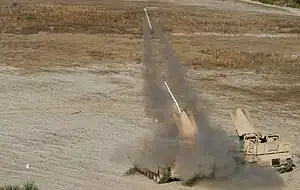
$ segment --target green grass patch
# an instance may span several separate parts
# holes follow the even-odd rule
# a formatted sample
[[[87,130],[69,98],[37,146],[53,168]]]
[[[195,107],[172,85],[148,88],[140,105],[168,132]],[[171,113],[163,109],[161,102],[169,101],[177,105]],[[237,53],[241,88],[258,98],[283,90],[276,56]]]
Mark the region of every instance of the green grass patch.
[[[26,182],[26,183],[20,186],[21,185],[8,185],[1,187],[0,186],[0,190],[39,190],[37,186],[36,187],[35,182]]]

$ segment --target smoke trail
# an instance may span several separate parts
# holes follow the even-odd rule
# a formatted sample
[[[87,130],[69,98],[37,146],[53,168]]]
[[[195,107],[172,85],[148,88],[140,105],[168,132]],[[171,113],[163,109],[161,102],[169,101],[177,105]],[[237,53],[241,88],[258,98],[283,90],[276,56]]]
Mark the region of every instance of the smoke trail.
[[[195,101],[197,101],[196,95],[188,82],[185,77],[186,73],[186,71],[183,67],[179,60],[174,56],[174,53],[168,41],[165,37],[162,31],[158,25],[154,24],[153,25],[156,33],[158,34],[160,42],[161,51],[160,58],[163,62],[166,69],[166,74],[165,78],[176,97],[183,105],[182,106],[187,108],[190,109],[194,108],[193,111],[195,111]]]
[[[131,158],[142,167],[151,168],[156,168],[157,166],[166,167],[172,162],[176,155],[177,145],[177,140],[178,132],[176,126],[173,124],[169,114],[172,112],[172,103],[169,96],[165,91],[162,86],[164,78],[162,76],[163,69],[160,64],[158,50],[153,48],[153,45],[157,45],[148,26],[146,19],[144,25],[144,58],[143,62],[145,67],[143,71],[145,99],[145,112],[148,117],[158,120],[159,125],[151,126],[153,130],[153,134],[148,134],[142,142],[142,147],[140,147],[131,153]]]
[[[183,180],[188,180],[196,176],[201,178],[212,177],[226,177],[231,174],[236,170],[237,166],[233,158],[228,151],[232,151],[236,148],[222,136],[218,136],[218,133],[214,132],[210,126],[208,120],[200,110],[198,103],[199,99],[189,83],[185,78],[186,71],[183,67],[179,60],[175,57],[171,47],[158,25],[154,24],[155,31],[159,37],[162,53],[160,54],[164,64],[166,73],[165,78],[176,97],[184,108],[192,110],[196,116],[196,122],[198,127],[199,133],[197,137],[197,147],[196,151],[192,151],[188,148],[182,147],[178,150],[176,160],[179,164],[177,169]]]
[[[166,109],[171,105],[168,105],[168,99],[167,94],[165,94],[163,88],[162,90],[161,85],[163,81],[160,75],[158,75],[159,71],[157,56],[155,58],[155,53],[153,50],[153,42],[151,39],[151,34],[147,23],[145,19],[144,26],[144,62],[145,66],[143,74],[145,83],[144,86],[144,91],[147,98],[146,99],[146,105],[145,110],[147,115],[156,119],[161,122],[165,121],[165,117]]]
[[[144,31],[144,39],[145,47],[144,62],[145,66],[144,73],[144,86],[146,102],[146,112],[147,116],[158,119],[159,123],[158,127],[153,129],[153,134],[145,137],[144,146],[135,153],[134,161],[143,167],[149,168],[153,167],[170,165],[175,158],[178,164],[176,169],[184,182],[188,182],[192,179],[196,182],[201,179],[211,179],[208,181],[202,181],[200,183],[212,188],[233,189],[264,188],[280,189],[283,183],[280,177],[275,173],[266,169],[255,168],[243,165],[236,161],[234,154],[238,147],[227,137],[225,132],[221,130],[219,126],[214,126],[210,124],[200,104],[203,102],[196,94],[191,87],[188,80],[185,79],[185,71],[180,62],[175,56],[170,45],[158,25],[152,23],[155,31],[158,36],[159,55],[155,55],[154,49],[154,38],[149,30],[148,26],[145,22]],[[181,106],[194,111],[199,133],[197,137],[197,149],[194,151],[186,147],[178,147],[178,130],[168,114],[172,112],[171,99],[167,93],[163,88],[163,78],[167,81],[170,87],[179,101]]]

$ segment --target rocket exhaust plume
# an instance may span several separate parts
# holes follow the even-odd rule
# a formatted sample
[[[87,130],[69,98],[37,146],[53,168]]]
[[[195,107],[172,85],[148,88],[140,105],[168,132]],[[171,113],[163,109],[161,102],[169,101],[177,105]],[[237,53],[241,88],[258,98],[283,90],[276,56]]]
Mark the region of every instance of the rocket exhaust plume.
[[[146,168],[161,166],[168,166],[174,159],[178,164],[177,170],[184,184],[200,185],[215,189],[245,190],[246,189],[274,189],[278,190],[283,188],[283,182],[279,175],[272,170],[241,164],[235,158],[234,154],[238,148],[220,127],[210,123],[203,107],[204,102],[197,94],[192,87],[189,80],[186,79],[186,70],[175,56],[169,43],[161,29],[156,23],[152,22],[151,29],[149,26],[148,19],[145,19],[144,26],[144,67],[143,71],[145,102],[145,110],[147,117],[158,120],[158,124],[151,126],[152,134],[146,135],[143,148],[132,151],[130,157],[137,163]],[[172,117],[169,115],[174,111],[172,99],[164,87],[164,80],[166,80],[174,95],[182,108],[185,108],[193,111],[198,129],[198,133],[196,139],[196,150],[179,146],[178,131],[176,127],[172,122]]]

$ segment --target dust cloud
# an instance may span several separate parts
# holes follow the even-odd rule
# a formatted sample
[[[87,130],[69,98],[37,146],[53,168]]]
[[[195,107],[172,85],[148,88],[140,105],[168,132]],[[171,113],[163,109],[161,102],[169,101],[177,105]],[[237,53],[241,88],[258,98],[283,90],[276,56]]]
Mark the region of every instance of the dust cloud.
[[[129,153],[131,161],[143,167],[149,168],[169,166],[175,158],[178,164],[176,169],[184,184],[191,185],[203,185],[212,189],[268,189],[281,189],[284,183],[278,174],[273,171],[243,164],[236,159],[234,155],[238,148],[220,127],[209,122],[204,107],[204,103],[194,90],[189,80],[186,79],[187,72],[180,62],[175,56],[169,43],[159,26],[152,22],[155,33],[150,30],[145,20],[144,29],[144,88],[146,105],[145,109],[147,116],[158,122],[148,127],[153,129],[153,133],[144,136],[143,142]],[[183,146],[179,146],[178,133],[176,126],[172,121],[170,113],[174,110],[174,104],[163,83],[165,79],[182,108],[188,109],[194,112],[198,130],[196,149],[193,150]]]

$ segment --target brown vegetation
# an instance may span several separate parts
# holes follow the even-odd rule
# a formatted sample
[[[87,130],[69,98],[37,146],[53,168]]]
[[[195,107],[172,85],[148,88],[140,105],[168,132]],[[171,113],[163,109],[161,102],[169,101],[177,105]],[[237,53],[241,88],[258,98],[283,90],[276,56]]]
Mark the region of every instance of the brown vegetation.
[[[61,32],[97,33],[112,34],[142,34],[142,23],[144,16],[141,7],[134,7],[126,6],[122,8],[118,6],[113,7],[103,6],[67,5],[32,5],[19,5],[13,8],[2,6],[0,16],[2,21],[0,24],[0,32],[28,34],[37,33],[38,31]],[[189,7],[181,8],[174,6],[160,6],[160,9],[155,9],[151,10],[151,16],[160,21],[166,31],[172,31],[177,32],[181,31],[188,32],[227,32],[225,33],[267,32],[300,33],[299,27],[300,21],[299,17],[287,16],[278,17],[267,15],[250,15],[245,13],[230,11],[218,11],[201,8]]]
[[[81,66],[98,63],[109,63],[122,65],[130,62],[141,63],[143,54],[143,40],[134,36],[112,35],[93,35],[79,34],[75,35],[69,34],[54,34],[40,33],[37,35],[33,35],[29,38],[23,35],[3,35],[2,47],[6,50],[1,52],[0,55],[6,63],[12,66],[24,68],[31,70],[49,69],[54,66],[62,66],[66,67]],[[277,72],[291,73],[300,72],[300,58],[288,53],[291,51],[300,51],[298,46],[299,40],[294,39],[286,40],[274,39],[270,40],[245,37],[239,40],[233,38],[223,39],[223,37],[211,36],[200,36],[196,37],[174,37],[170,39],[176,54],[183,63],[194,68],[199,68],[240,69],[249,69],[264,73],[272,73]],[[291,49],[284,49],[287,45]],[[258,51],[250,51],[255,48]],[[14,41],[17,37],[18,41]],[[264,47],[263,51],[260,47]]]
[[[300,8],[300,1],[298,0],[255,0],[253,1],[257,1],[268,4],[276,5],[289,7]]]
[[[7,64],[32,70],[45,69],[54,66],[82,66],[97,62],[104,62],[119,63],[134,62],[139,63],[142,59],[142,26],[144,17],[141,4],[135,3],[112,5],[103,0],[102,4],[92,5],[78,5],[66,4],[56,5],[26,4],[1,7],[1,13],[0,32],[19,34],[22,36],[1,34],[4,40],[0,43],[4,49],[0,54]],[[194,36],[196,37],[173,37],[172,46],[183,63],[193,67],[241,69],[250,69],[259,72],[283,72],[287,73],[300,72],[300,58],[291,55],[300,51],[298,39],[264,39],[241,37]],[[291,16],[257,15],[231,11],[219,11],[195,7],[179,7],[175,5],[161,4],[159,9],[150,9],[150,15],[164,27],[164,32],[201,32],[250,33],[275,32],[292,33],[299,32],[300,18]],[[21,34],[38,34],[27,38]],[[49,32],[53,34],[41,33],[41,31]],[[66,32],[71,34],[61,34]]]
[[[201,66],[207,68],[215,68],[238,69],[248,69],[263,73],[272,73],[277,72],[292,73],[296,73],[294,72],[300,73],[300,58],[285,57],[282,53],[274,53],[252,52],[245,52],[241,51],[237,52],[229,49],[216,49],[212,50],[208,49],[206,50],[202,50],[196,55],[187,60],[187,64],[193,66]]]

